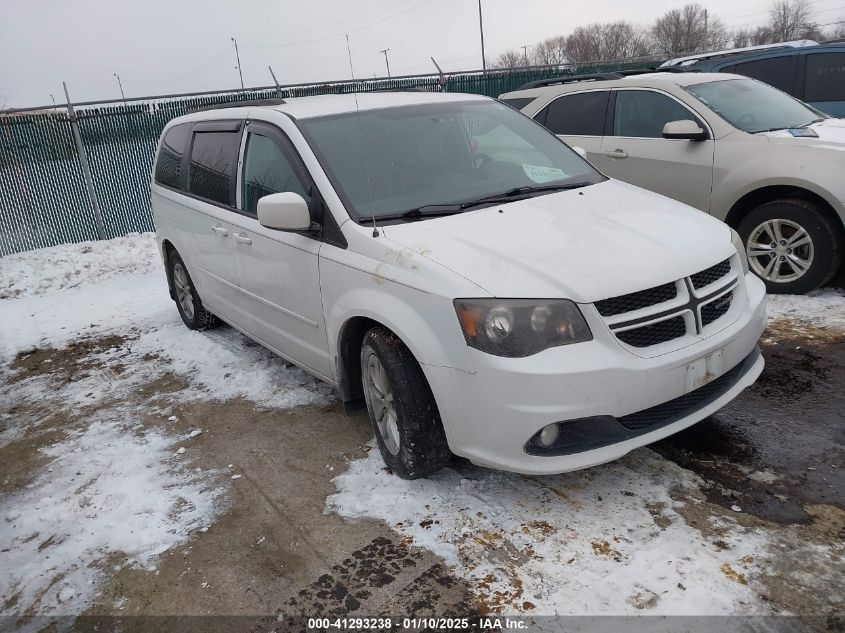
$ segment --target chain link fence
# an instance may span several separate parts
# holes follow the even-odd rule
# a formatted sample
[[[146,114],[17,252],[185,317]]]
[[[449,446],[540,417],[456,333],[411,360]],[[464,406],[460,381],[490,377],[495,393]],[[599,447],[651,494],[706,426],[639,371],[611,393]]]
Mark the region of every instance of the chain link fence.
[[[482,71],[443,75],[428,75],[252,89],[237,91],[131,99],[118,105],[108,102],[76,104],[75,110],[58,108],[0,112],[0,256],[58,244],[108,238],[154,229],[149,200],[150,172],[159,135],[169,120],[201,107],[241,100],[417,88],[497,96],[530,81],[569,74],[632,69],[653,66],[655,62],[621,60],[588,66],[546,67]],[[80,150],[84,151],[90,168],[91,182],[87,183]],[[72,125],[77,124],[82,148],[75,142]]]

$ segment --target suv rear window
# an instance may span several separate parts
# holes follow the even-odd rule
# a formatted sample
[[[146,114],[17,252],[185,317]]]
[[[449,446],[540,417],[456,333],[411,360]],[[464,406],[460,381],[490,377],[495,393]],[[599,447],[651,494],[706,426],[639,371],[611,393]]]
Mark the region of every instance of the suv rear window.
[[[234,206],[234,180],[239,148],[240,134],[236,131],[195,131],[191,150],[190,165],[189,192],[217,203]]]
[[[602,136],[604,132],[605,120],[609,91],[591,91],[558,97],[538,114],[535,118],[555,134],[564,135],[579,135]]]
[[[792,55],[740,63],[736,64],[731,71],[766,83],[789,94],[794,95],[795,80],[798,56]]]
[[[160,184],[178,189],[181,188],[181,165],[189,130],[191,124],[178,124],[168,130],[162,142],[155,168],[155,181]]]
[[[845,101],[845,53],[839,53],[813,53],[807,55],[806,68],[805,101]]]

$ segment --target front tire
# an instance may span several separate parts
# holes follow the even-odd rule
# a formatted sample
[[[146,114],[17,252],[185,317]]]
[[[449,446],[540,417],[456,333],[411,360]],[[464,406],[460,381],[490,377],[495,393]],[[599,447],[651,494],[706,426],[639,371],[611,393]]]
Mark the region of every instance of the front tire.
[[[194,330],[204,330],[214,328],[218,323],[218,319],[212,314],[206,310],[197,292],[194,284],[180,255],[174,250],[168,255],[168,272],[174,293],[174,299],[181,318],[187,327]]]
[[[367,409],[383,459],[393,472],[405,479],[414,479],[428,475],[444,467],[452,458],[434,397],[419,364],[410,351],[395,334],[382,327],[374,327],[365,334],[361,351],[361,373]]]
[[[776,294],[803,294],[823,285],[831,279],[840,266],[842,251],[842,231],[817,204],[801,199],[782,199],[760,205],[743,218],[737,229],[745,245],[751,271],[763,280],[769,293]]]

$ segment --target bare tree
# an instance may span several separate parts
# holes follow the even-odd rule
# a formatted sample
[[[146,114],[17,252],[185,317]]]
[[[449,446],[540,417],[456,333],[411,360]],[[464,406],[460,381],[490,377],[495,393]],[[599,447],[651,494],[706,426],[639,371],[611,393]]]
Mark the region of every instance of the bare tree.
[[[513,68],[524,65],[524,59],[523,52],[516,49],[509,49],[499,54],[493,63],[492,66],[496,68]]]
[[[724,48],[728,43],[727,30],[719,17],[710,14],[701,4],[693,3],[678,9],[672,9],[656,20],[651,29],[652,36],[658,49],[666,54],[675,55],[682,53],[692,53],[719,48]]]
[[[753,32],[751,29],[743,28],[735,31],[732,36],[732,48],[744,48],[752,45]]]
[[[576,28],[566,39],[566,51],[569,58],[575,62],[608,60],[642,56],[652,52],[652,44],[647,33],[630,23],[623,21],[608,23],[595,23]]]
[[[845,20],[835,25],[826,35],[823,39],[833,40],[834,39],[841,39],[845,38]]]
[[[532,63],[535,65],[560,65],[568,63],[570,61],[566,46],[567,37],[563,36],[557,36],[545,40],[534,47],[532,51]]]
[[[808,25],[812,25],[812,10],[809,0],[774,0],[770,10],[769,29],[773,42],[789,41],[803,37],[807,31]]]

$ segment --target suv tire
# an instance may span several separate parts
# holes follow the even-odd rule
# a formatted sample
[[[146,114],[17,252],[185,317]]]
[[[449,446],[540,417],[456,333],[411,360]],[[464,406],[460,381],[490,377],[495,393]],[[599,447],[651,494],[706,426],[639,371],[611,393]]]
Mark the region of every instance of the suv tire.
[[[405,479],[414,479],[425,476],[442,468],[450,461],[451,457],[439,412],[433,395],[420,366],[410,351],[395,334],[382,327],[374,327],[365,334],[360,355],[362,383],[368,412],[379,448],[385,462],[395,474]]]
[[[824,285],[832,278],[840,266],[842,254],[842,229],[833,222],[819,205],[803,199],[782,199],[765,203],[755,208],[742,219],[736,229],[745,244],[751,270],[763,280],[770,294],[803,294]],[[798,271],[805,266],[802,274]],[[768,255],[769,249],[774,254]]]
[[[167,259],[168,265],[168,274],[172,285],[174,300],[180,315],[185,325],[192,330],[204,330],[214,328],[219,322],[217,318],[205,309],[184,263],[179,253],[172,249]]]

